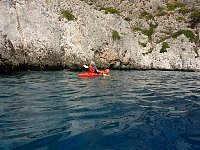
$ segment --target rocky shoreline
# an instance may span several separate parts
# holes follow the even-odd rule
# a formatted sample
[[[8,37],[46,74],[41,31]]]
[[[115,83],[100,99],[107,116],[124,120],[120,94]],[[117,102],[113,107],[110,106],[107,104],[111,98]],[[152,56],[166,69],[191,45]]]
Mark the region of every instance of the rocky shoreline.
[[[131,1],[127,0],[113,1],[84,0],[10,0],[0,0],[0,73],[25,70],[58,70],[67,68],[70,69],[82,69],[83,64],[87,64],[93,59],[100,68],[123,69],[150,69],[167,70],[200,71],[200,39],[200,2],[197,0],[190,1],[180,0],[137,0]]]

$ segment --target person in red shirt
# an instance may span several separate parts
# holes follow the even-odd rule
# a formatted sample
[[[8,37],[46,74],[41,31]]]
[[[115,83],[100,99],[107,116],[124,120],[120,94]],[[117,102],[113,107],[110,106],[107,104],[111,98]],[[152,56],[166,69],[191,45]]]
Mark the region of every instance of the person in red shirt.
[[[100,72],[97,68],[94,61],[92,61],[89,67],[85,65],[84,66],[85,68],[89,68],[89,72],[91,73],[95,73],[99,74]]]
[[[91,64],[89,67],[89,72],[91,73],[95,73],[95,70]]]
[[[89,72],[92,73],[98,73],[99,75],[100,72],[97,68],[94,61],[92,61],[89,68]]]

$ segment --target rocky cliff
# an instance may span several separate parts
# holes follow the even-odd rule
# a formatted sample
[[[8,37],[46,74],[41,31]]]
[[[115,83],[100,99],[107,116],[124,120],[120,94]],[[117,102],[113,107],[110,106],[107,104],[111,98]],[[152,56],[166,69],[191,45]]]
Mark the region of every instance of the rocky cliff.
[[[55,70],[64,68],[79,69],[85,64],[87,64],[93,59],[99,67],[103,68],[108,67],[116,69],[154,69],[175,70],[200,71],[200,42],[199,38],[200,34],[200,0],[109,0],[17,0],[0,0],[0,73],[5,72],[21,70]]]

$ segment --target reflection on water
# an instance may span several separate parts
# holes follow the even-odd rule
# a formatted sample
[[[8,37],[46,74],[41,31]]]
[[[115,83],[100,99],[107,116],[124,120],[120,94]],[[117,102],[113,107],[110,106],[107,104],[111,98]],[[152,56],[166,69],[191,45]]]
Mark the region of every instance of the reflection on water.
[[[200,73],[190,72],[146,71],[111,71],[110,77],[101,77],[89,79],[80,79],[76,77],[77,72],[60,71],[54,72],[28,72],[18,73],[14,75],[0,76],[0,149],[6,150],[9,149],[46,149],[109,150],[122,150],[145,149],[159,150],[162,149],[176,149],[180,150],[193,149],[200,149]]]

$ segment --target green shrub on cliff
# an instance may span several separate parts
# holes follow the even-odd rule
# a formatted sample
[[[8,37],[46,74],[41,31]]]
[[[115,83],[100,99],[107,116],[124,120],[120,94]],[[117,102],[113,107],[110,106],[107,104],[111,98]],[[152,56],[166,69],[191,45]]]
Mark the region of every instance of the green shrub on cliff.
[[[139,32],[141,31],[141,33],[143,29],[140,28],[140,27],[136,27],[132,29],[134,30],[132,31]]]
[[[177,11],[183,15],[187,14],[187,13],[191,12],[191,10],[185,7],[182,7]]]
[[[171,36],[164,36],[166,37],[162,37],[156,42],[159,43],[160,43],[166,40],[171,38]]]
[[[143,13],[142,11],[139,17],[140,19],[145,18],[147,21],[154,18],[152,14],[148,13],[147,11],[143,11]]]
[[[155,16],[164,16],[168,14],[166,11],[160,11],[156,13]]]
[[[192,28],[193,28],[198,24],[200,23],[200,10],[198,9],[194,9],[191,14],[190,17],[190,23]]]
[[[64,17],[69,21],[76,19],[75,18],[75,17],[70,11],[62,9],[61,12],[62,16]]]
[[[176,18],[176,21],[181,22],[185,21],[185,18],[180,16]]]
[[[119,34],[116,30],[113,30],[112,33],[112,37],[113,41],[120,40],[121,38]]]
[[[172,38],[176,38],[181,35],[183,34],[188,38],[189,38],[191,42],[194,41],[195,37],[195,34],[190,30],[180,30],[176,32],[171,34],[171,35]]]
[[[155,13],[154,17],[155,16],[164,16],[168,14],[168,12],[166,10],[165,11],[163,7],[158,7],[156,12]]]
[[[162,47],[160,51],[160,53],[163,53],[168,51],[165,49],[170,48],[167,42],[163,42]]]
[[[155,32],[155,28],[159,25],[155,24],[155,25],[151,23],[150,23],[149,27],[150,26],[148,30],[143,30],[143,33],[149,37],[153,36],[151,35]]]
[[[139,31],[143,33],[144,35],[148,36],[148,37],[150,40],[153,33],[154,33],[156,28],[158,25],[159,24],[155,24],[155,25],[151,23],[149,25],[149,29],[143,29],[138,27],[134,28],[134,31]]]
[[[159,40],[156,42],[159,43],[171,38],[176,38],[181,35],[184,34],[188,39],[189,37],[190,42],[193,42],[197,39],[194,33],[190,30],[180,30],[178,31],[170,34],[170,35],[163,37]]]
[[[128,21],[128,22],[132,20],[130,17],[125,17],[124,20]]]
[[[173,3],[167,3],[167,7],[169,11],[172,11],[176,9],[176,5]]]
[[[108,7],[106,8],[103,7],[99,9],[101,10],[99,11],[104,10],[106,14],[110,13],[111,14],[115,14],[120,15],[120,12],[114,8],[110,7]]]
[[[172,3],[167,3],[167,7],[168,11],[173,11],[177,8],[185,7],[185,4],[181,2],[174,2]]]

